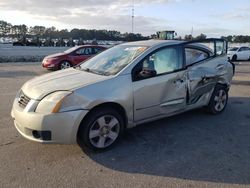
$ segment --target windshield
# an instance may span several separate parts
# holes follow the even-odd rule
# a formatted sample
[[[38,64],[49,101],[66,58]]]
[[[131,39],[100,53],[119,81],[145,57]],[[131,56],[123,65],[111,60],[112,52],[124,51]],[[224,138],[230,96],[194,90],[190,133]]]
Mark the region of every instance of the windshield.
[[[230,48],[229,51],[237,51],[239,49],[236,47],[232,48]]]
[[[140,46],[120,45],[121,46],[116,46],[107,50],[88,60],[82,64],[80,65],[82,69],[86,71],[104,75],[114,75],[121,71],[125,66],[126,66],[139,55],[147,49],[147,47]]]

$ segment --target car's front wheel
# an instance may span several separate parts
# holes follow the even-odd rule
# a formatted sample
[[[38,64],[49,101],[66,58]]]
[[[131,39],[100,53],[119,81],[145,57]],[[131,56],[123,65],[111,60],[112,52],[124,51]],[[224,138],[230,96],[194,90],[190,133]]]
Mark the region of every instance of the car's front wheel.
[[[233,61],[237,61],[237,55],[233,55],[232,60]]]
[[[80,142],[80,144],[83,144],[89,148],[96,151],[100,151],[105,150],[111,147],[116,143],[117,143],[121,136],[123,132],[124,128],[124,122],[122,117],[119,113],[114,110],[110,108],[101,108],[90,112],[89,116],[82,122],[80,128],[78,132],[78,139]]]
[[[68,61],[62,61],[59,66],[60,71],[61,70],[66,69],[71,67],[71,63]]]
[[[217,85],[214,90],[210,99],[210,101],[207,107],[208,111],[213,114],[218,114],[222,112],[225,108],[227,104],[228,98],[228,91],[226,87],[221,85]]]

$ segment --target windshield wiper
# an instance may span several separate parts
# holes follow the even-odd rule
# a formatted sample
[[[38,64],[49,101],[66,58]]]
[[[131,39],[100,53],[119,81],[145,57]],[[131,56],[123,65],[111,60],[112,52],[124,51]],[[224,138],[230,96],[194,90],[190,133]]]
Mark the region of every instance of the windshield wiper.
[[[100,75],[105,75],[104,72],[93,69],[89,69],[89,73],[90,72]]]
[[[81,70],[92,73],[100,75],[103,75],[108,76],[109,74],[102,71],[99,71],[94,69],[84,68],[86,69],[81,69]]]

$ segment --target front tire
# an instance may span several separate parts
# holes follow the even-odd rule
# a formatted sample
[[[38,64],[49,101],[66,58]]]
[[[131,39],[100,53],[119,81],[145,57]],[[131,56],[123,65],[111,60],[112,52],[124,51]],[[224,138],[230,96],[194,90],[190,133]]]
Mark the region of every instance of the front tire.
[[[119,140],[123,132],[124,128],[124,122],[122,117],[119,113],[114,110],[110,108],[101,108],[90,112],[90,113],[86,119],[81,123],[78,133],[78,140],[80,141],[80,145],[82,144],[92,150],[97,151],[102,151],[110,148],[116,144]]]
[[[68,61],[62,61],[59,65],[59,70],[61,70],[69,68],[72,66],[70,62]]]
[[[219,114],[219,113],[223,112],[227,104],[228,98],[228,91],[226,87],[221,85],[217,85],[214,90],[210,99],[209,103],[207,107],[208,112],[210,112],[212,114]]]
[[[237,61],[237,55],[233,55],[232,60],[233,61]]]

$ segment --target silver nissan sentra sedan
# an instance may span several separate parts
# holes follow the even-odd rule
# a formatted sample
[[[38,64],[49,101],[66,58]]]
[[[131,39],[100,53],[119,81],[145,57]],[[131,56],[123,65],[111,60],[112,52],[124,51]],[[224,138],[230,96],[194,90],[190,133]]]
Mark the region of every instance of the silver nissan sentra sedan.
[[[16,129],[27,139],[43,143],[80,143],[94,150],[103,150],[112,146],[118,141],[125,129],[147,122],[181,113],[192,109],[204,107],[212,114],[218,114],[224,110],[227,104],[229,87],[234,73],[233,64],[227,59],[227,43],[220,39],[209,39],[201,41],[193,41],[189,42],[183,41],[152,40],[126,43],[113,47],[99,54],[75,67],[33,78],[24,84],[16,96],[11,113]]]

